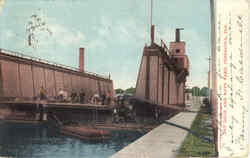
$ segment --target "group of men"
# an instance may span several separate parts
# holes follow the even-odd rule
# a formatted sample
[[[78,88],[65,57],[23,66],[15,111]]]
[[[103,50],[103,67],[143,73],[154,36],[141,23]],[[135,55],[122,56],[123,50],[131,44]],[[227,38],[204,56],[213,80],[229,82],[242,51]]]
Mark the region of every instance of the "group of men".
[[[111,95],[109,91],[107,93],[103,93],[101,96],[98,94],[94,94],[92,97],[90,102],[95,104],[99,104],[100,101],[102,105],[106,105],[104,104],[110,105],[111,103]]]
[[[80,91],[81,92],[77,92],[74,90],[72,91],[71,96],[71,101],[74,103],[78,102],[82,104],[86,103],[85,102],[85,94],[82,88]]]
[[[70,102],[75,103],[77,102],[83,104],[85,103],[85,93],[82,88],[80,91],[81,92],[78,92],[74,90],[71,93],[70,97],[69,98],[68,92],[62,89],[60,89],[56,98],[59,101],[63,102],[72,101]],[[41,87],[39,92],[40,94],[40,100],[47,100],[48,98],[47,99],[47,94],[46,90],[42,87]]]
[[[62,89],[60,89],[58,94],[56,98],[59,101],[64,102],[71,101],[73,103],[79,103],[84,104],[86,101],[86,95],[83,89],[81,89],[78,93],[77,91],[73,89],[70,96],[69,97],[68,92]],[[111,103],[111,94],[109,90],[108,92],[104,93],[100,96],[99,94],[94,94],[89,101],[94,104],[99,104],[100,101],[102,105],[110,105]],[[40,99],[43,100],[47,100],[47,94],[46,90],[42,87],[40,89]]]

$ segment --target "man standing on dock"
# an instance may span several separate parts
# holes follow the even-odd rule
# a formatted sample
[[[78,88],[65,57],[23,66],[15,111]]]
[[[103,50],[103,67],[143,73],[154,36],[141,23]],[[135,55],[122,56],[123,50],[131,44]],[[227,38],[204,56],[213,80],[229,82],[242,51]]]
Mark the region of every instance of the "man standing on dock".
[[[106,100],[106,96],[105,92],[104,92],[101,97],[102,99],[102,105],[104,105]]]
[[[92,103],[96,105],[96,104],[100,104],[97,102],[99,102],[99,98],[100,98],[99,94],[95,93],[97,94],[94,94],[92,98],[93,98],[93,99]]]
[[[40,100],[44,100],[47,99],[46,94],[46,90],[42,87],[44,86],[41,86],[40,91]]]
[[[84,104],[85,96],[85,94],[82,88],[79,94],[80,100],[80,104]]]
[[[59,101],[63,101],[64,92],[62,88],[59,89],[58,97]]]
[[[72,93],[71,94],[71,99],[72,103],[75,103],[76,101],[77,94],[75,90],[73,89]]]
[[[43,87],[43,85],[40,89],[40,100],[41,102],[37,105],[39,105],[38,108],[40,115],[39,119],[40,121],[47,120],[47,114],[46,116],[47,111],[46,107],[45,100],[47,100],[46,91]]]

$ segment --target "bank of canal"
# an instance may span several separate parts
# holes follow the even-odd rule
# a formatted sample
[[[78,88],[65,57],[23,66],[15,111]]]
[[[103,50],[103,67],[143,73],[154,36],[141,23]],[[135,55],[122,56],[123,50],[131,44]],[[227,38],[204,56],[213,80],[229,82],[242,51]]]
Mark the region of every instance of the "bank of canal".
[[[204,157],[215,157],[216,155],[215,150],[215,146],[213,137],[212,120],[212,115],[209,111],[209,109],[204,107],[205,106],[201,106],[201,107],[193,123],[192,122],[191,131],[195,133],[193,133],[189,132],[182,144],[178,154],[177,157]]]
[[[64,158],[85,158],[83,157],[92,158],[107,158],[123,148],[140,137],[146,133],[127,131],[117,131],[111,132],[112,136],[111,139],[103,141],[90,141],[82,140],[72,137],[63,135],[59,133],[59,131],[44,124],[42,125],[21,124],[15,123],[9,123],[0,121],[0,156],[24,158],[39,158],[37,157],[55,158],[59,157]]]

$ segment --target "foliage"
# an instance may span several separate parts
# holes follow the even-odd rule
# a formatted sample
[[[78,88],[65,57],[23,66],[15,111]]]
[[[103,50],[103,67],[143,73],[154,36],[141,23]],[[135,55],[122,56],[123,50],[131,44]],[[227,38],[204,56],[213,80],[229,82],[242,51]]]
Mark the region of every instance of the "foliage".
[[[185,93],[192,93],[192,89],[188,88],[186,90],[185,88]]]
[[[200,89],[199,87],[194,87],[191,89],[186,89],[187,92],[191,92],[193,96],[208,96],[209,95],[209,91],[208,87],[204,87]]]
[[[51,36],[52,35],[52,31],[50,29],[42,16],[38,14],[43,14],[41,13],[34,13],[36,14],[32,14],[29,19],[28,22],[26,30],[26,33],[28,33],[28,45],[33,47],[34,49],[37,48],[40,42],[38,38],[38,36],[42,33],[46,33],[45,36],[47,33]],[[37,11],[41,12],[41,9],[40,9]]]
[[[120,89],[122,88],[115,89],[115,93],[117,94],[121,93],[125,93],[134,94],[136,89],[133,87],[129,87],[131,88],[127,88],[126,90]]]
[[[135,91],[136,89],[132,87],[129,88],[125,90],[126,93],[135,94]]]
[[[120,88],[116,89],[115,90],[116,95],[117,94],[125,92],[124,91],[124,90]]]
[[[192,90],[192,96],[200,96],[200,88],[198,87],[193,87]]]
[[[209,88],[207,87],[203,87],[200,91],[200,96],[208,96],[209,94]]]
[[[214,143],[210,143],[206,141],[203,140],[203,139],[193,135],[189,133],[182,144],[178,154],[178,157],[209,157],[214,156],[216,155],[215,151],[215,147]],[[200,135],[208,137],[213,137],[213,134],[212,129],[205,126],[204,125],[206,121],[207,120],[211,119],[212,116],[209,113],[203,106],[192,124],[191,130]]]

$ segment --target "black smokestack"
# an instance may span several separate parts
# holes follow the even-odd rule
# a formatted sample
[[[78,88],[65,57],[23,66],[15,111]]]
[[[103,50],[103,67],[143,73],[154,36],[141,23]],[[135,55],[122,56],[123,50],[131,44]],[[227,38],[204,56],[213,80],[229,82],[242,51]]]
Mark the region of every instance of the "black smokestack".
[[[185,30],[182,28],[177,28],[176,31],[176,42],[180,42],[181,41],[180,36],[180,30]]]

